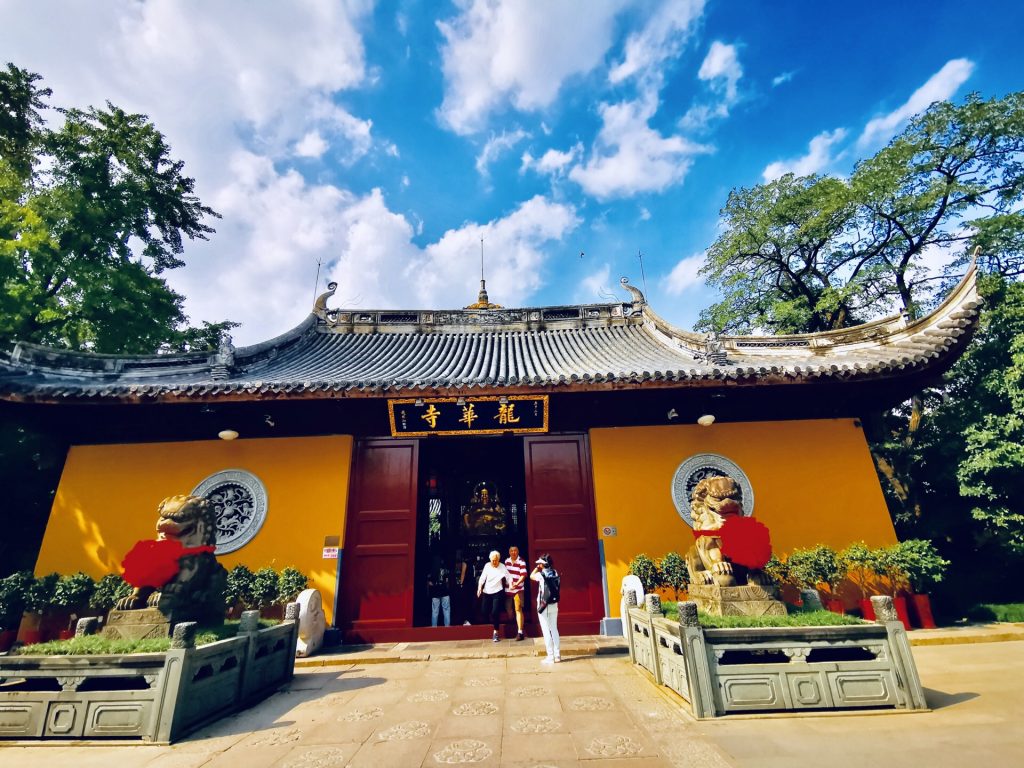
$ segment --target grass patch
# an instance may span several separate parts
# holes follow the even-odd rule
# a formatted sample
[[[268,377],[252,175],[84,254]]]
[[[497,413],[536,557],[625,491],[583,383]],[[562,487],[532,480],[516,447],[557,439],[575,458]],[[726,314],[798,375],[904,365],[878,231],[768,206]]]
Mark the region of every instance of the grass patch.
[[[697,613],[700,623],[704,628],[746,628],[856,625],[866,623],[857,617],[842,615],[828,611],[804,611],[793,606],[787,606],[788,616],[763,616],[759,617],[737,616],[714,616],[701,612]],[[662,606],[667,618],[678,622],[677,603],[670,601],[663,601]]]
[[[983,604],[975,606],[967,612],[967,616],[971,621],[988,622],[999,622],[1024,623],[1024,603],[1011,603],[1007,604]]]
[[[58,640],[22,646],[13,651],[13,655],[32,656],[55,655],[93,655],[149,653],[159,653],[167,651],[170,647],[170,638],[154,638],[138,640],[110,639],[97,634],[63,640]],[[232,620],[218,626],[200,627],[196,634],[196,645],[200,646],[237,636],[239,620]],[[260,629],[265,629],[280,623],[279,621],[260,619]]]

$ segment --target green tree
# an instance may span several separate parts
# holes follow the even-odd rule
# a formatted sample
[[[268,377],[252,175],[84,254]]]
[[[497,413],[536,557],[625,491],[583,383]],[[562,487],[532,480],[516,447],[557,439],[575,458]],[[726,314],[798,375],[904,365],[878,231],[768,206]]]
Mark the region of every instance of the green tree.
[[[757,327],[784,333],[812,332],[846,327],[898,306],[914,317],[930,295],[930,279],[917,269],[923,254],[939,248],[960,252],[959,267],[975,244],[983,248],[984,266],[1012,276],[1024,272],[1024,162],[1024,94],[1016,93],[990,101],[971,94],[961,106],[937,101],[875,155],[858,163],[849,179],[786,176],[751,189],[733,190],[722,212],[722,233],[710,248],[703,274],[725,294],[723,300],[704,311],[698,327],[723,331],[748,331]]]
[[[663,585],[673,589],[675,599],[679,600],[679,593],[686,590],[689,584],[689,574],[686,564],[685,558],[678,553],[673,551],[665,554],[657,563],[657,570],[661,576]]]
[[[201,346],[213,347],[232,322],[215,323],[201,329],[188,329],[182,299],[160,275],[165,270],[181,266],[185,240],[204,239],[214,230],[205,222],[220,216],[195,196],[195,180],[183,173],[183,162],[173,158],[162,134],[144,115],[128,113],[109,103],[102,109],[58,109],[62,121],[52,129],[42,117],[50,91],[39,86],[40,76],[9,64],[0,74],[0,324],[0,344],[18,340],[109,353],[147,353]]]

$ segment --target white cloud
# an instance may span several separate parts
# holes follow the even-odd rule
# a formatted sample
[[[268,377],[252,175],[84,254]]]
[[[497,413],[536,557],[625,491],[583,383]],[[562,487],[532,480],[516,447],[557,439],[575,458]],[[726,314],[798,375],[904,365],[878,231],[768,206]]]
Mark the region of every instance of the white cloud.
[[[777,87],[783,84],[790,82],[796,74],[795,71],[786,71],[774,77],[771,82],[772,87]]]
[[[462,135],[477,132],[485,126],[490,112],[510,104],[518,110],[534,111],[551,105],[566,79],[589,72],[601,63],[612,42],[616,16],[629,0],[589,0],[584,8],[572,0],[458,0],[459,15],[437,25],[445,41],[442,49],[445,95],[437,114],[443,125]]]
[[[607,300],[603,294],[611,293],[610,282],[611,267],[609,263],[604,263],[598,269],[582,278],[575,296],[575,300],[584,303],[599,303]]]
[[[858,141],[858,148],[863,149],[885,143],[908,121],[915,115],[925,110],[934,102],[949,99],[972,74],[976,64],[964,57],[949,61],[912,94],[906,102],[888,114],[874,118],[868,122]]]
[[[658,104],[656,97],[649,95],[641,99],[614,104],[601,104],[600,111],[603,124],[587,162],[572,167],[569,176],[589,194],[601,199],[630,196],[638,193],[661,191],[683,180],[695,155],[712,151],[709,147],[692,142],[679,135],[664,136],[650,127],[649,122],[657,110]]]
[[[581,154],[583,150],[582,144],[578,143],[566,151],[549,149],[539,158],[534,158],[530,152],[523,152],[521,161],[520,172],[532,169],[539,173],[547,175],[560,175],[564,173],[567,167],[575,161]]]
[[[672,296],[678,296],[688,289],[701,284],[701,279],[698,272],[705,263],[705,255],[700,253],[681,259],[675,266],[666,278],[665,292]]]
[[[649,17],[643,29],[630,35],[626,40],[624,60],[609,71],[609,81],[614,84],[620,83],[632,77],[650,75],[660,76],[658,69],[665,61],[677,57],[704,9],[704,0],[665,0]]]
[[[480,175],[487,176],[489,172],[489,166],[499,157],[519,143],[531,135],[520,129],[512,131],[504,131],[500,134],[491,136],[476,159],[475,167]]]
[[[639,213],[639,219],[642,221],[647,221],[651,219],[652,215],[650,211],[645,207],[641,206]]]
[[[763,179],[767,182],[774,180],[788,173],[792,173],[798,176],[813,174],[827,167],[834,159],[831,150],[834,145],[842,141],[847,136],[847,131],[841,127],[830,132],[826,131],[819,134],[810,141],[807,154],[795,159],[771,162],[763,171]]]
[[[330,146],[316,129],[307,133],[295,146],[295,154],[300,157],[313,158],[320,158]]]
[[[317,157],[330,150],[333,159],[349,164],[374,151],[391,153],[394,145],[374,138],[371,122],[336,106],[335,95],[368,82],[363,43],[358,28],[373,10],[368,3],[315,0],[292,4],[252,3],[240,14],[235,6],[174,0],[116,0],[98,5],[72,2],[31,4],[0,0],[0,47],[6,58],[43,75],[45,85],[53,89],[52,103],[64,106],[102,105],[108,100],[130,111],[147,113],[168,139],[174,157],[184,160],[186,173],[196,178],[199,197],[224,215],[210,241],[186,244],[187,266],[167,273],[171,285],[186,295],[186,310],[193,321],[231,319],[245,323],[236,335],[241,344],[267,338],[298,322],[309,310],[317,259],[328,261],[359,231],[369,242],[369,204],[337,186],[309,184],[288,165],[298,156]]]
[[[694,103],[679,121],[682,128],[690,130],[704,130],[712,120],[727,117],[732,107],[738,99],[738,83],[743,74],[736,46],[714,40],[698,71],[698,79],[707,83],[714,98],[713,102]]]

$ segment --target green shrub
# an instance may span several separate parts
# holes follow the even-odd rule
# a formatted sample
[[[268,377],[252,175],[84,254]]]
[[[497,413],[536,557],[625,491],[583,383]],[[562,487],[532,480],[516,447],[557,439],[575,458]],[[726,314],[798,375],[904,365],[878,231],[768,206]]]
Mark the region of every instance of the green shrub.
[[[930,541],[919,539],[911,539],[899,543],[883,551],[882,557],[887,560],[891,568],[898,573],[900,579],[908,582],[913,592],[920,594],[928,591],[930,587],[942,581],[949,562],[941,557]]]
[[[95,583],[92,578],[83,572],[79,572],[75,574],[60,577],[54,589],[53,603],[54,607],[63,608],[73,612],[83,611],[87,607],[96,587]]]
[[[31,573],[26,571],[21,571],[10,575],[0,581],[0,628],[9,629],[16,629],[26,608],[27,592],[34,579]]]
[[[285,604],[295,601],[299,593],[308,588],[308,577],[293,567],[286,567],[280,572],[278,580],[278,603]]]
[[[248,607],[253,603],[253,584],[254,574],[247,566],[239,564],[228,572],[226,585],[225,598],[227,607],[233,607],[237,601]]]
[[[274,604],[279,595],[279,580],[277,572],[273,568],[265,567],[253,573],[250,608],[263,610]]]
[[[787,605],[789,613],[785,616],[715,616],[702,612],[698,613],[699,622],[703,627],[712,628],[781,627],[808,626],[830,626],[863,624],[862,620],[852,616],[842,615],[828,611],[803,611]],[[678,604],[671,601],[663,601],[662,606],[666,618],[678,622]]]
[[[975,606],[968,611],[967,615],[972,621],[1024,623],[1024,603],[1011,603],[1007,604],[984,604]]]
[[[645,592],[653,592],[662,584],[662,577],[655,562],[645,554],[642,553],[635,556],[628,565],[629,573],[638,577],[640,580]]]
[[[863,599],[867,599],[869,592],[869,586],[872,576],[882,575],[879,550],[868,548],[864,542],[857,542],[850,545],[839,553],[839,559],[849,578],[857,585]]]
[[[789,565],[787,561],[779,558],[774,552],[763,568],[763,572],[779,587],[793,584],[793,577]]]
[[[56,572],[44,576],[32,579],[26,590],[25,609],[31,612],[42,613],[54,605],[55,593],[60,577]]]
[[[801,587],[814,589],[823,584],[827,586],[830,592],[834,594],[839,584],[845,577],[846,571],[836,552],[828,546],[820,545],[809,549],[796,549],[789,555],[787,562],[792,576]]]
[[[95,590],[89,600],[89,607],[95,611],[107,612],[113,609],[119,600],[130,595],[132,591],[132,586],[126,582],[120,574],[106,574],[96,584]]]
[[[689,575],[685,558],[675,551],[666,553],[657,563],[656,568],[661,576],[661,585],[672,589],[677,600],[681,591],[685,591],[688,587],[689,581]]]

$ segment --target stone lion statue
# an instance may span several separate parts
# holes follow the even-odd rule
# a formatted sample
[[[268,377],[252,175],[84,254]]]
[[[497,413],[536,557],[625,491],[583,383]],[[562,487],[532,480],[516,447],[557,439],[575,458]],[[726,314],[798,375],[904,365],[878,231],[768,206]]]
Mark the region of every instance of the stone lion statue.
[[[695,531],[711,532],[721,529],[727,517],[742,515],[742,507],[739,488],[732,478],[725,476],[704,478],[695,487],[691,497],[691,512]],[[719,536],[703,534],[698,536],[686,555],[686,562],[692,584],[715,584],[719,586],[737,586],[746,584],[749,573],[747,568],[729,560],[722,552],[722,540]]]
[[[173,624],[184,621],[195,621],[205,624],[223,622],[227,572],[217,561],[212,551],[188,552],[195,549],[216,546],[216,511],[205,498],[188,495],[174,495],[166,498],[158,504],[157,541],[176,540],[185,548],[185,554],[180,557],[178,574],[160,590],[150,587],[138,587],[116,605],[118,610],[134,610],[148,607],[157,608]]]

